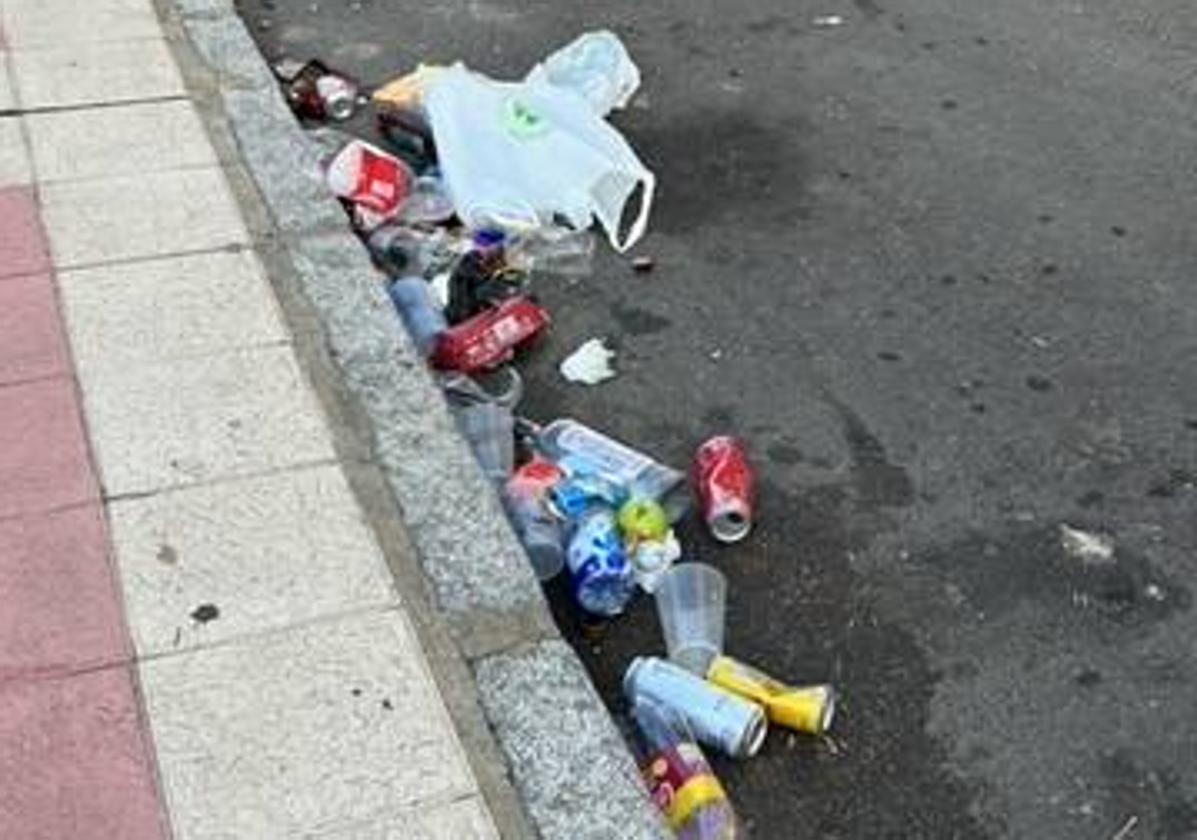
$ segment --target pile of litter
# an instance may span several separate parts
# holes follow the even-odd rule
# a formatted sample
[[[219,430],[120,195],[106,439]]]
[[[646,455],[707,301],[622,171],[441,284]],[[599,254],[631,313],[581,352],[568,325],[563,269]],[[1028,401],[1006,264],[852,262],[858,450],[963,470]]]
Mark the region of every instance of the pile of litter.
[[[484,474],[492,481],[534,571],[543,582],[567,574],[578,610],[606,621],[621,615],[640,590],[654,596],[669,658],[636,658],[628,667],[623,684],[637,728],[637,747],[650,794],[680,837],[704,840],[742,836],[735,814],[698,744],[742,758],[759,751],[770,723],[818,736],[832,723],[836,696],[831,686],[790,687],[723,653],[727,579],[711,565],[686,561],[673,529],[697,499],[700,513],[715,539],[732,544],[747,537],[753,527],[754,475],[742,442],[716,436],[698,448],[688,475],[569,417],[542,424],[515,415],[524,388],[514,361],[546,331],[551,318],[530,291],[536,275],[586,275],[595,247],[595,221],[615,251],[626,253],[647,229],[656,180],[605,116],[629,103],[640,85],[640,73],[617,36],[606,31],[585,34],[536,66],[521,82],[500,82],[458,65],[419,68],[364,97],[357,82],[317,61],[275,67],[292,108],[308,123],[343,122],[364,106],[373,110],[381,140],[377,145],[343,133],[322,174],[382,273],[397,313],[434,375]],[[559,367],[565,379],[592,387],[612,377],[612,352],[599,338],[584,342]],[[631,263],[636,271],[652,271],[652,259],[640,256]]]

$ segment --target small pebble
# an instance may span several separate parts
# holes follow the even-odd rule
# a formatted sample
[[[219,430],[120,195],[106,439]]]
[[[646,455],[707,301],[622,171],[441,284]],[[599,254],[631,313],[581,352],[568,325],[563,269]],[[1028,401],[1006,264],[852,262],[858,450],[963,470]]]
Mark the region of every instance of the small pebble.
[[[655,261],[653,257],[645,255],[633,257],[632,264],[633,270],[638,273],[647,273],[652,271],[655,267]]]

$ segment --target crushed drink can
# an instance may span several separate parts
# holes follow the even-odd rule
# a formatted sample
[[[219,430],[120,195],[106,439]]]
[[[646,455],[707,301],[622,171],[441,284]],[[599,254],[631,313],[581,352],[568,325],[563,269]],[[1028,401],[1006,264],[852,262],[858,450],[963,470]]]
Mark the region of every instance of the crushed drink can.
[[[548,312],[523,295],[503,300],[498,306],[480,313],[442,332],[430,361],[435,368],[443,370],[454,370],[469,374],[494,367],[511,359],[516,348],[538,335],[549,323]]]
[[[698,497],[703,518],[714,537],[722,542],[731,543],[741,540],[748,534],[752,526],[755,479],[752,469],[748,462],[743,444],[735,438],[719,435],[703,443],[696,452],[691,471],[691,479]]]
[[[342,121],[351,117],[355,110],[358,94],[357,86],[342,76],[329,73],[321,76],[316,81],[316,91],[324,111],[330,119]]]
[[[761,671],[727,656],[721,655],[712,660],[706,675],[707,680],[715,685],[762,705],[771,723],[805,733],[817,735],[824,733],[830,726],[835,712],[836,695],[833,687],[825,684],[800,687],[793,687],[780,682]]]
[[[735,814],[727,795],[682,716],[655,703],[641,701],[634,704],[631,713],[636,725],[635,740],[641,771],[651,798],[680,840],[733,840],[741,836]]]
[[[288,77],[286,85],[286,96],[293,110],[302,117],[319,120],[326,119],[341,121],[349,118],[355,112],[359,90],[357,85],[348,78],[334,71],[318,60],[311,60]]]
[[[699,741],[736,758],[749,757],[756,754],[763,744],[768,726],[765,712],[759,705],[701,679],[680,666],[655,657],[636,657],[628,668],[623,683],[624,694],[632,704],[641,699],[657,703],[682,715]]]

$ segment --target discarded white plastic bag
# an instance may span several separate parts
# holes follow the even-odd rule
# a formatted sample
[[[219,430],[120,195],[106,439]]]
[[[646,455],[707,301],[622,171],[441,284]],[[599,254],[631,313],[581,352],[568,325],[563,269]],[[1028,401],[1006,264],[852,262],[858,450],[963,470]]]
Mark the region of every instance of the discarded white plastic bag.
[[[600,338],[593,338],[587,341],[560,363],[559,368],[562,375],[569,381],[586,385],[596,385],[615,377],[617,372],[611,367],[611,361],[615,355]]]
[[[597,115],[606,116],[611,110],[625,107],[639,87],[641,79],[639,69],[631,59],[621,40],[612,32],[605,30],[586,33],[554,53],[531,70],[524,81],[531,83],[546,83],[573,91],[587,100]]]
[[[435,138],[442,175],[459,217],[472,228],[497,227],[519,230],[551,224],[561,216],[575,229],[587,229],[597,217],[616,251],[624,252],[637,242],[645,231],[655,189],[655,177],[641,162],[624,138],[595,111],[591,101],[571,88],[542,79],[513,83],[498,82],[458,64],[436,75],[423,95],[424,107]],[[622,239],[619,233],[626,206],[638,191],[640,206]]]

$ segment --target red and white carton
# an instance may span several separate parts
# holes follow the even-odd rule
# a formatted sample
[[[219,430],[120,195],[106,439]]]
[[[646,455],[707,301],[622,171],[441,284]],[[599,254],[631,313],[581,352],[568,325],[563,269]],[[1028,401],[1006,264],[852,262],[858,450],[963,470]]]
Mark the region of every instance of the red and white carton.
[[[397,158],[374,146],[359,140],[354,140],[342,148],[328,163],[326,169],[326,182],[334,194],[353,203],[367,217],[382,222],[396,215],[413,188],[414,176],[405,164]]]
[[[741,441],[729,436],[720,436],[709,439],[696,450],[691,472],[691,479],[700,503],[701,515],[715,538],[726,543],[738,542],[747,536],[752,527],[755,492],[755,476],[747,458],[745,448]]]
[[[430,359],[432,366],[441,370],[454,370],[468,374],[495,367],[511,358],[516,348],[530,341],[549,324],[549,316],[545,310],[524,296],[516,296],[505,300],[496,307],[482,312],[442,332]]]

